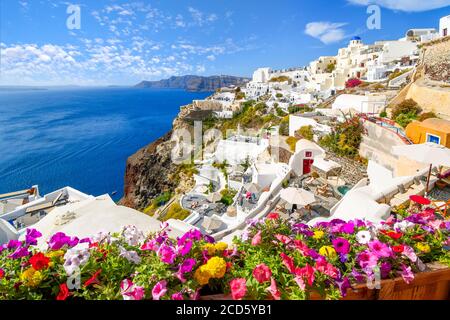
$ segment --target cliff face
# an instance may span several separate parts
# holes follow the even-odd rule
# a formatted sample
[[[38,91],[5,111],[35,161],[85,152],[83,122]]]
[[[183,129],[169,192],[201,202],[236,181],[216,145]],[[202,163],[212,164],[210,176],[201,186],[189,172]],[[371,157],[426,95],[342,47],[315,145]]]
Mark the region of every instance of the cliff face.
[[[170,151],[171,153],[171,143],[170,141],[171,131],[158,140],[141,149],[133,155],[129,157],[126,167],[124,192],[124,196],[120,203],[126,206],[138,209],[143,209],[148,206],[152,198],[167,190],[171,190],[176,187],[175,182],[168,179],[175,169],[171,164]]]
[[[237,86],[246,83],[249,79],[241,77],[227,76],[214,76],[206,77],[190,75],[185,75],[187,76],[175,77],[175,76],[168,79],[157,81],[144,81],[136,85],[135,87],[140,88],[161,88],[182,89],[190,91],[214,91],[219,88],[226,87],[233,85]]]

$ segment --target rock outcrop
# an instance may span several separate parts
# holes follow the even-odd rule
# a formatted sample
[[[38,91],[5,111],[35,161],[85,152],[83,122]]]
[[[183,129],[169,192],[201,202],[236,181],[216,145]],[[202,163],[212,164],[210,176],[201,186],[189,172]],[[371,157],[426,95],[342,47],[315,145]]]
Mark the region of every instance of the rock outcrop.
[[[168,132],[167,134],[145,147],[141,149],[128,158],[126,167],[124,191],[124,195],[120,204],[137,209],[143,209],[150,204],[151,199],[165,191],[172,190],[177,187],[174,181],[169,180],[170,175],[176,170],[171,162],[171,153],[172,143],[170,142],[171,132]]]

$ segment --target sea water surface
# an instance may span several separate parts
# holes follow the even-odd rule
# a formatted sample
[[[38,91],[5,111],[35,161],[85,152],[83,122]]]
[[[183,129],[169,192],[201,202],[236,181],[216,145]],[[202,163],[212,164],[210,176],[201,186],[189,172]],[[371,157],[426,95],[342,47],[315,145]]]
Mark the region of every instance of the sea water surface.
[[[53,89],[42,90],[22,90],[0,89],[0,194],[29,188],[33,185],[39,185],[41,195],[66,186],[71,186],[87,194],[98,195],[117,192],[113,197],[116,201],[122,197],[126,159],[135,152],[170,130],[174,118],[180,110],[180,106],[188,104],[193,100],[206,98],[211,93],[194,93],[181,90],[166,90],[123,88],[97,88]]]

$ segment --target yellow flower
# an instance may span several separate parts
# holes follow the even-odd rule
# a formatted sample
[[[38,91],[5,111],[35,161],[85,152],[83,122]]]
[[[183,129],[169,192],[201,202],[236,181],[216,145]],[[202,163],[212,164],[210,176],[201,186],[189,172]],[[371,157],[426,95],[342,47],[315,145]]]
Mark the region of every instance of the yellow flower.
[[[51,258],[55,258],[63,256],[66,253],[62,250],[58,250],[56,251],[52,251],[47,253],[46,256],[46,257]]]
[[[225,251],[228,247],[228,244],[227,244],[223,242],[219,242],[215,244],[215,248],[216,250],[221,252]]]
[[[325,256],[325,257],[334,258],[337,254],[334,248],[330,246],[324,246],[319,249],[319,254]]]
[[[202,249],[208,251],[208,255],[212,256],[213,255],[215,254],[216,250],[216,248],[214,244],[208,243],[204,245]]]
[[[210,277],[209,272],[206,272],[208,271],[204,269],[205,265],[203,265],[196,270],[194,274],[194,278],[201,286],[208,284]]]
[[[317,240],[322,239],[324,237],[325,233],[325,232],[321,230],[318,230],[314,232],[313,238]]]
[[[30,267],[30,268],[26,270],[21,274],[20,278],[23,283],[27,286],[31,287],[35,287],[39,285],[43,279],[43,276],[41,272],[35,270],[34,268]]]
[[[419,250],[424,253],[429,253],[431,250],[430,246],[428,244],[424,243],[418,243],[416,246],[418,250]]]
[[[225,274],[226,272],[226,263],[224,259],[219,257],[213,257],[204,265],[205,269],[209,274],[211,278],[221,279]]]

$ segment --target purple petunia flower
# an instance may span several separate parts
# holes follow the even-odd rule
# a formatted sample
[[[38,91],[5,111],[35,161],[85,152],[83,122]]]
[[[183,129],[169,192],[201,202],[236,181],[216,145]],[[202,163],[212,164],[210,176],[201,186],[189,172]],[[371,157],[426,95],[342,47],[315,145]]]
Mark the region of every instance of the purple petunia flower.
[[[391,272],[392,268],[392,265],[388,262],[386,261],[381,264],[380,269],[381,277],[384,279],[388,277],[390,272]]]
[[[336,251],[337,252],[344,255],[348,253],[350,249],[350,244],[348,240],[344,238],[337,238],[332,241],[333,246]]]
[[[6,248],[10,250],[15,249],[16,249],[22,246],[22,242],[18,240],[10,240],[7,245]]]
[[[66,245],[71,248],[75,246],[79,243],[79,239],[76,237],[72,238],[68,236],[61,232],[58,232],[50,238],[48,245],[49,245],[50,249],[54,250],[58,250],[65,246]]]
[[[160,256],[161,261],[167,264],[172,264],[174,261],[176,257],[175,250],[171,247],[166,245],[162,245],[159,250],[158,253],[159,258]]]
[[[187,273],[191,272],[196,264],[196,260],[194,259],[186,259],[180,266],[179,272],[180,271],[182,273]]]
[[[392,251],[389,246],[384,243],[383,243],[378,240],[370,241],[368,245],[373,254],[375,254],[378,258],[385,257],[389,257],[392,255]]]
[[[40,232],[35,229],[27,229],[26,232],[25,241],[27,245],[36,245],[37,243],[37,239],[41,237],[42,235]]]
[[[338,286],[341,293],[342,297],[345,297],[347,294],[347,290],[351,288],[351,285],[349,280],[347,277],[343,277],[345,278],[336,281],[336,283]]]
[[[355,224],[353,222],[349,222],[345,224],[341,227],[341,228],[340,232],[348,234],[353,234],[355,231]]]
[[[26,247],[23,247],[16,249],[16,251],[10,255],[8,257],[15,260],[15,259],[19,259],[27,256],[31,254],[30,253]]]

